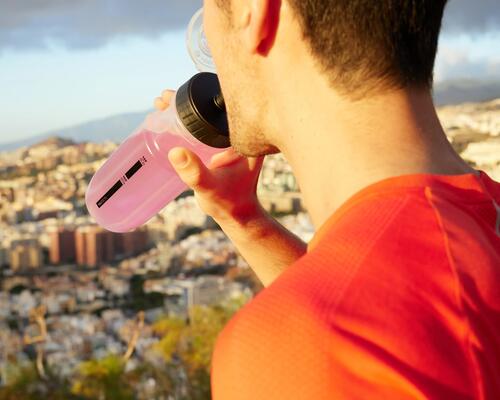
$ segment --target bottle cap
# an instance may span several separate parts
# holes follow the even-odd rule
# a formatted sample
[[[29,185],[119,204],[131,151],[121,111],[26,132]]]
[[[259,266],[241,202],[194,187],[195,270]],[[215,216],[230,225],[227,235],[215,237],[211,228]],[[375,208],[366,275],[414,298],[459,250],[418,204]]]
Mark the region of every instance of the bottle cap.
[[[176,96],[176,107],[179,118],[187,130],[196,138],[203,143],[212,147],[219,148],[225,148],[230,147],[229,131],[224,101],[221,92],[219,81],[216,74],[207,72],[203,72],[197,74],[178,89]]]

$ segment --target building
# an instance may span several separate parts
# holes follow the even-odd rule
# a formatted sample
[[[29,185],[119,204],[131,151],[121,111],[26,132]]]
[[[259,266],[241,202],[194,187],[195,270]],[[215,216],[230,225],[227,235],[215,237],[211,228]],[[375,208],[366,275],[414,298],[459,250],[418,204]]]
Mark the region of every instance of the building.
[[[259,195],[259,200],[265,210],[271,213],[296,214],[303,211],[302,198],[300,193],[292,192],[287,192],[281,193],[278,197],[275,193],[263,191]]]
[[[33,221],[33,207],[22,205],[24,204],[14,202],[11,207],[8,211],[8,216],[7,220],[9,224],[14,225],[19,224],[25,222]]]
[[[9,263],[13,271],[32,269],[40,268],[43,264],[43,258],[41,246],[37,238],[30,238],[28,239],[21,239],[12,241],[9,256]]]
[[[183,197],[175,201],[170,202],[159,214],[162,218],[164,222],[164,231],[170,240],[176,240],[176,235],[178,231],[179,227],[195,227],[204,228],[209,222],[209,218],[200,208],[194,196],[189,196],[187,197]]]
[[[103,263],[109,262],[114,260],[118,257],[127,257],[135,255],[147,249],[148,245],[148,237],[147,230],[143,228],[132,232],[122,233],[115,233],[107,231],[95,225],[89,225],[77,229],[75,235],[76,263],[81,266],[86,266],[95,267]]]
[[[0,268],[7,266],[9,263],[9,249],[4,246],[1,243],[0,246]]]
[[[50,236],[49,259],[51,264],[59,264],[76,262],[76,248],[75,231],[73,228],[61,227],[57,227],[54,231],[50,232]]]
[[[95,225],[91,225],[78,228],[76,231],[75,236],[76,263],[80,266],[96,267],[102,263],[112,261],[115,256],[113,234]]]
[[[39,221],[46,219],[53,218],[57,218],[71,212],[74,208],[72,204],[55,197],[49,197],[41,201],[37,201],[34,207],[33,215],[36,220]],[[61,196],[61,193],[58,194]]]
[[[178,279],[174,280],[164,288],[159,290],[167,295],[165,303],[166,307],[170,313],[181,315],[187,315],[190,308],[196,305],[211,305],[219,303],[228,297],[231,285],[224,277],[212,276],[207,275],[192,279],[188,279],[182,280]]]
[[[126,257],[132,256],[140,253],[144,251],[148,248],[149,241],[148,234],[147,230],[144,228],[140,228],[134,231],[118,234],[113,234],[113,238],[115,249],[116,254],[121,256]]]
[[[11,187],[7,187],[9,186],[4,187],[0,186],[0,200],[7,202],[5,203],[10,203],[14,202],[15,197],[14,194],[14,189]]]

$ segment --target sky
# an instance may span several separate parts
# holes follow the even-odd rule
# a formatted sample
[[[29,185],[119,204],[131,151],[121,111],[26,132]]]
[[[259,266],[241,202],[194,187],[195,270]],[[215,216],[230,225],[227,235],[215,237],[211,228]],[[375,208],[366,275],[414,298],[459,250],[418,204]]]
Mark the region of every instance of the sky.
[[[152,107],[153,101],[165,88],[175,89],[197,72],[187,52],[185,41],[187,26],[192,14],[203,5],[201,0],[0,0],[0,142],[10,142],[48,131],[126,112],[146,111]],[[500,80],[500,8],[496,0],[449,0],[445,15],[434,77],[437,82],[462,78]]]

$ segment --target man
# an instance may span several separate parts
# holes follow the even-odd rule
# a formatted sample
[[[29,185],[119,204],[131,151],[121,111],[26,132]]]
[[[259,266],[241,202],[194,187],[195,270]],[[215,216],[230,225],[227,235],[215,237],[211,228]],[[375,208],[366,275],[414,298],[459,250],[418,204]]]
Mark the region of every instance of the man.
[[[470,168],[449,145],[436,114],[431,97],[432,73],[445,0],[205,0],[205,30],[217,69],[227,107],[232,149],[215,157],[206,169],[195,154],[183,148],[172,149],[168,156],[181,178],[193,189],[201,207],[219,223],[266,287],[235,315],[218,337],[212,360],[212,392],[214,400],[279,399],[500,399],[500,186],[483,171]],[[307,209],[318,232],[307,245],[272,219],[261,207],[254,191],[264,155],[282,152],[294,170]],[[171,93],[167,91],[155,104],[161,109],[167,106]]]

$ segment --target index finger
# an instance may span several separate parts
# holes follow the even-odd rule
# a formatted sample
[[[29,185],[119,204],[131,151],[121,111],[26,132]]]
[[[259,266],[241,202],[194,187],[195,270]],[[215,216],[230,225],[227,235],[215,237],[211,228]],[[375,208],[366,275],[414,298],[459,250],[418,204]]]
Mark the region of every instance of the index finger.
[[[168,89],[163,91],[161,97],[163,101],[167,104],[169,104],[171,99],[173,96],[175,92],[175,91]]]

